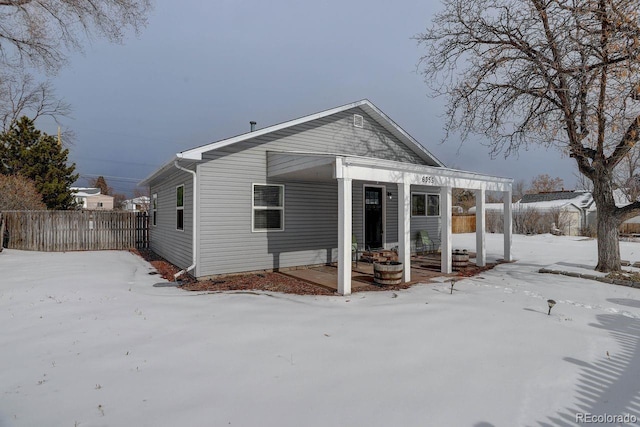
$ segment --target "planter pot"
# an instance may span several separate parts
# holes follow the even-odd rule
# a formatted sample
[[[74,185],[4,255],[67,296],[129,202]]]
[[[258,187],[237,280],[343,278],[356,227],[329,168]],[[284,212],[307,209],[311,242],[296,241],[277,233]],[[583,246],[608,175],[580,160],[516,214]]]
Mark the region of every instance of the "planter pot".
[[[454,250],[452,254],[452,269],[457,271],[463,269],[468,266],[469,259],[469,255],[467,250]]]
[[[381,263],[374,263],[374,283],[378,285],[397,285],[402,283],[403,267],[402,262],[392,261],[388,261]]]

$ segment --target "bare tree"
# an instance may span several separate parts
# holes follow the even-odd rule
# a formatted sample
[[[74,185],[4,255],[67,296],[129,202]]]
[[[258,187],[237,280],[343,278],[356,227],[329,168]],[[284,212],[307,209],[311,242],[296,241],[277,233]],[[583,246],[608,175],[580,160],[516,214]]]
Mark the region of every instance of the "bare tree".
[[[512,202],[516,202],[522,198],[522,197],[526,192],[526,183],[524,180],[520,179],[520,180],[515,181],[512,188]]]
[[[43,196],[38,191],[34,181],[20,175],[4,175],[0,174],[0,193],[4,195],[0,200],[0,211],[5,210],[45,210],[46,206],[43,200]]]
[[[532,207],[521,204],[519,204],[513,208],[513,232],[519,234],[539,234],[544,232],[548,232],[550,227],[543,224],[544,215],[539,210]]]
[[[104,195],[109,195],[113,196],[114,194],[113,188],[108,185],[104,177],[102,176],[97,176],[99,177],[89,180],[89,184],[92,188],[96,188],[100,189],[100,193]]]
[[[128,30],[139,31],[146,23],[146,16],[151,6],[150,0],[0,0],[0,121],[5,132],[19,117],[25,115],[34,120],[43,116],[53,117],[57,122],[59,117],[68,115],[70,111],[69,105],[56,97],[50,82],[36,83],[28,72],[28,68],[36,68],[53,74],[66,64],[70,51],[82,51],[82,42],[95,36],[100,36],[114,42],[121,42]],[[73,138],[71,132],[65,130],[65,141]]]
[[[638,19],[638,1],[629,0],[443,0],[443,10],[435,16],[431,28],[415,37],[427,48],[421,64],[425,79],[435,94],[448,96],[447,135],[458,131],[463,139],[477,133],[489,136],[491,155],[509,155],[531,144],[554,146],[573,157],[580,172],[593,183],[593,194],[597,209],[598,262],[596,269],[602,272],[621,270],[618,225],[640,212],[640,201],[618,209],[614,200],[614,169],[640,138],[640,41],[640,25]]]
[[[531,193],[536,193],[558,191],[562,190],[564,184],[563,179],[557,177],[553,178],[546,174],[540,174],[532,179],[530,188],[528,192]]]
[[[593,190],[593,182],[590,180],[584,175],[578,171],[573,174],[576,178],[576,189],[584,191],[587,191],[592,192]]]
[[[454,188],[452,192],[452,197],[455,205],[462,207],[466,213],[472,206],[475,206],[475,193],[469,190],[460,188]]]
[[[150,8],[150,0],[0,0],[0,63],[3,69],[22,69],[33,66],[51,72],[58,70],[67,60],[68,51],[80,51],[83,39],[98,35],[114,42],[121,42],[127,30],[131,29],[137,32],[146,24],[146,15]]]
[[[0,74],[0,121],[3,131],[7,131],[21,116],[27,116],[34,121],[40,117],[47,116],[52,117],[57,121],[60,116],[68,116],[71,110],[69,104],[56,98],[54,90],[50,82],[35,83],[31,75],[21,72],[17,72],[13,74]],[[64,139],[70,139],[69,135]]]
[[[626,154],[614,172],[617,185],[629,201],[637,201],[640,197],[640,149],[636,146]]]
[[[550,220],[555,226],[558,229],[562,231],[562,233],[570,234],[571,230],[571,215],[567,209],[563,207],[555,206],[550,208],[548,212]]]
[[[150,202],[150,197],[149,188],[147,187],[145,188],[138,188],[134,189],[134,199],[138,199],[139,203],[137,203],[138,209],[142,212],[149,212]]]

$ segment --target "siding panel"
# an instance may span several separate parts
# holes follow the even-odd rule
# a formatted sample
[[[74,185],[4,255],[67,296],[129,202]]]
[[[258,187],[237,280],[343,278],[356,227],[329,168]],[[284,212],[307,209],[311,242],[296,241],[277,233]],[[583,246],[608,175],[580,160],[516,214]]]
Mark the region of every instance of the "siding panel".
[[[337,182],[297,182],[273,179],[267,179],[267,151],[292,151],[357,155],[420,164],[425,162],[361,110],[357,108],[205,153],[206,161],[199,166],[199,209],[200,227],[199,244],[200,252],[195,275],[200,276],[333,262],[337,255],[337,195]],[[252,183],[285,184],[285,231],[251,232]],[[389,244],[397,245],[397,185],[387,183],[385,193],[390,190],[395,197],[386,203],[387,217],[385,242]],[[353,229],[359,243],[363,244],[362,225],[362,182],[353,182]],[[163,223],[163,232],[154,235],[165,239],[155,245],[167,259],[172,233]],[[366,125],[361,129],[353,126],[353,113],[363,115]],[[186,251],[189,242],[186,238],[180,251],[190,255],[190,250]],[[180,262],[190,264],[190,258],[183,256]],[[191,190],[185,187],[185,192],[190,198]]]
[[[150,248],[156,253],[182,269],[192,265],[192,226],[193,186],[192,175],[176,169],[177,170],[161,182],[150,185],[150,194],[158,193],[158,217],[156,226],[150,225]],[[176,230],[176,189],[177,185],[184,185],[184,230]]]

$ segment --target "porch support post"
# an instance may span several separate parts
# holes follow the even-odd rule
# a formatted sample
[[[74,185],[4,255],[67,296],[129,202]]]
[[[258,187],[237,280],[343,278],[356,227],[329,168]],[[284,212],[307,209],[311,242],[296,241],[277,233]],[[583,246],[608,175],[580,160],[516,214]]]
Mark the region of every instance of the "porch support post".
[[[452,224],[451,220],[452,210],[452,188],[448,186],[440,188],[441,218],[441,273],[448,274],[452,273]]]
[[[475,190],[476,208],[476,265],[482,267],[486,265],[485,227],[486,223],[485,214],[485,193],[484,189]]]
[[[399,261],[403,263],[403,282],[409,282],[411,279],[411,267],[410,216],[410,204],[411,200],[410,189],[410,183],[402,182],[398,184],[398,229],[399,247],[398,249]]]
[[[505,261],[512,261],[511,251],[512,235],[512,192],[510,187],[508,191],[503,192],[503,199],[504,207],[503,211],[504,237],[504,255],[503,257]]]
[[[351,287],[352,253],[351,249],[352,245],[352,180],[349,178],[338,178],[338,232],[339,236],[338,247],[338,293],[342,295],[351,295]]]

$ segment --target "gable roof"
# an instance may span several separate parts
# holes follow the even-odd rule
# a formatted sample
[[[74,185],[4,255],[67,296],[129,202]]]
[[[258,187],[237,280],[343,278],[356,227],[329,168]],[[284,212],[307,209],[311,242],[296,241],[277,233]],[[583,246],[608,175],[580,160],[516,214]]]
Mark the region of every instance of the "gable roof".
[[[204,153],[254,138],[332,115],[359,107],[380,125],[388,131],[428,164],[432,166],[445,167],[445,165],[383,112],[367,99],[362,100],[312,114],[261,129],[256,130],[180,152],[141,181],[139,185],[147,185],[154,179],[169,170],[173,169],[175,161],[189,161],[193,163],[202,161]]]
[[[589,208],[593,203],[593,195],[588,191],[564,191],[547,192],[532,194],[525,194],[518,203],[521,204],[526,204],[533,208],[547,209],[557,207],[562,207],[571,204],[580,209]]]
[[[522,203],[530,203],[548,201],[562,200],[566,200],[573,199],[577,197],[577,193],[573,191],[556,191],[552,192],[546,192],[530,194],[525,194],[520,201]]]
[[[379,124],[402,142],[427,163],[434,166],[443,166],[445,165],[371,102],[367,98],[359,101],[323,111],[250,132],[177,153],[176,157],[179,159],[196,160],[202,160],[203,153],[221,148],[247,140],[294,126],[329,116],[338,113],[358,107],[364,111]]]
[[[73,193],[74,196],[79,197],[90,197],[92,196],[101,195],[101,191],[99,188],[85,187],[70,187],[70,189]]]

